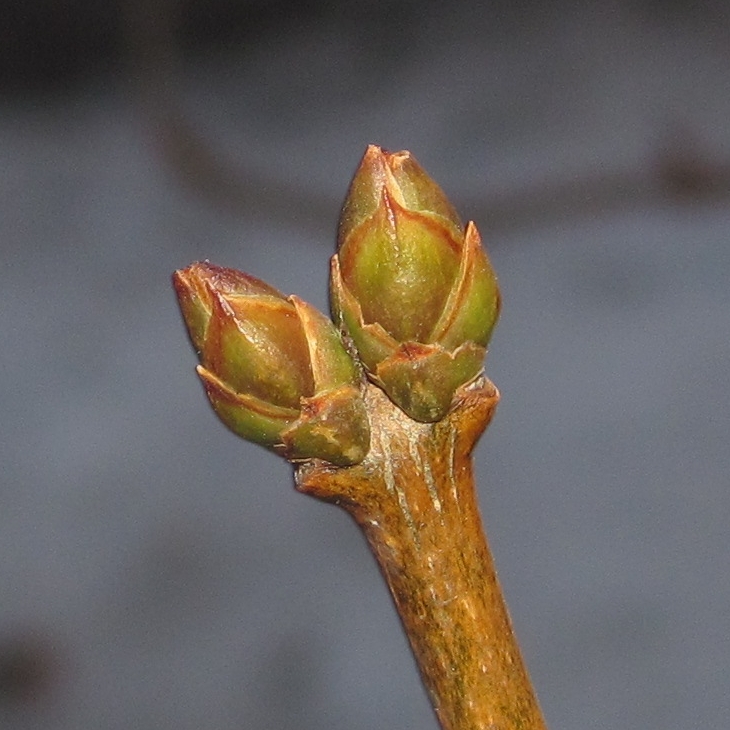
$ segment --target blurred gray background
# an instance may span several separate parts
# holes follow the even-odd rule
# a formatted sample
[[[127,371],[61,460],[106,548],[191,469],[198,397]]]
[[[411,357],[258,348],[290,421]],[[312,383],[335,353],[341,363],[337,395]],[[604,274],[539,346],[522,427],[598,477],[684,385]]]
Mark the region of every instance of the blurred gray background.
[[[483,514],[517,630],[550,727],[556,730],[726,728],[730,715],[730,384],[730,8],[726,2],[403,2],[167,1],[14,0],[4,3],[0,60],[0,410],[0,728],[53,730],[155,728],[182,730],[435,729],[436,725],[376,565],[347,515],[294,492],[288,467],[263,450],[238,440],[215,421],[193,371],[195,363],[169,284],[170,271],[202,258],[245,270],[326,309],[326,280],[339,204],[367,142],[411,150],[482,232],[501,280],[505,307],[486,365],[504,400],[476,455]]]

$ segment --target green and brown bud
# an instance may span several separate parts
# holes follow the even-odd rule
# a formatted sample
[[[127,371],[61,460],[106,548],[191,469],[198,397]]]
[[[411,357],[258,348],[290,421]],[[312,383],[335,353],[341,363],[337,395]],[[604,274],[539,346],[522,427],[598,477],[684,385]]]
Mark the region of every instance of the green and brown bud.
[[[388,153],[375,146],[369,146],[351,184],[340,218],[337,253],[331,261],[331,298],[334,317],[351,338],[369,375],[407,415],[421,422],[433,422],[445,417],[457,389],[475,378],[482,370],[485,351],[500,310],[499,286],[473,222],[464,227],[441,189],[407,151]]]
[[[294,296],[286,297],[268,284],[241,272],[207,263],[196,263],[173,274],[173,282],[192,343],[201,361],[197,369],[213,408],[223,423],[239,436],[269,448],[292,461],[317,458],[342,466],[360,463],[369,449],[369,426],[361,395],[359,372],[332,323],[312,306]]]

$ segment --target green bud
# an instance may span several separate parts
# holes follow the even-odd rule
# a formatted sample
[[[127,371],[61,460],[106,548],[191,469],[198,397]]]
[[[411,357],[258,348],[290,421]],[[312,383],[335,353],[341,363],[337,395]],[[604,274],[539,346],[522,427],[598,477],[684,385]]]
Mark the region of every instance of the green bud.
[[[417,421],[430,422],[440,420],[448,412],[456,389],[474,379],[481,371],[487,345],[499,314],[500,298],[496,279],[474,223],[463,226],[447,198],[408,152],[389,153],[370,145],[351,184],[340,219],[337,254],[332,258],[331,299],[335,319],[351,338],[369,375],[401,409]]]
[[[269,448],[292,461],[318,458],[343,466],[360,463],[369,449],[369,426],[361,395],[358,369],[329,319],[305,302],[293,296],[288,298],[264,282],[241,272],[204,263],[196,263],[173,274],[173,282],[192,343],[201,360],[197,370],[213,408],[223,423],[239,436]]]

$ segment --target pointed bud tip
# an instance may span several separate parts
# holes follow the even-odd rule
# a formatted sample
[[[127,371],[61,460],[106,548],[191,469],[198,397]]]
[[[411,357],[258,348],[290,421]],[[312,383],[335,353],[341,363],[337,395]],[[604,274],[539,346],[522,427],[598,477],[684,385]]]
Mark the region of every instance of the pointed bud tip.
[[[195,262],[186,268],[175,271],[173,275],[173,284],[178,292],[178,286],[200,289],[207,287],[225,295],[230,294],[234,295],[261,294],[284,298],[282,293],[265,282],[251,275],[233,268],[224,267],[213,264],[208,261]]]
[[[440,187],[421,166],[409,151],[390,152],[372,144],[367,147],[350,184],[340,216],[338,232],[338,249],[342,247],[353,232],[381,209],[389,209],[394,205],[409,211],[438,219],[452,228],[455,235],[463,235],[463,225],[459,216]]]

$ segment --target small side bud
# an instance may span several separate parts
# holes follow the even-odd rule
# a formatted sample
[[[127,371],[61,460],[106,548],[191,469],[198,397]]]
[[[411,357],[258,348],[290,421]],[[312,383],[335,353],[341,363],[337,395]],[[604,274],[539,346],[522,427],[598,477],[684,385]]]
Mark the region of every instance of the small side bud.
[[[212,406],[223,423],[239,436],[264,446],[293,461],[317,458],[342,466],[360,463],[369,449],[369,427],[361,395],[359,372],[331,322],[313,307],[295,297],[287,298],[268,284],[241,272],[204,263],[197,263],[174,273],[173,282],[192,343],[199,355],[198,372]]]

